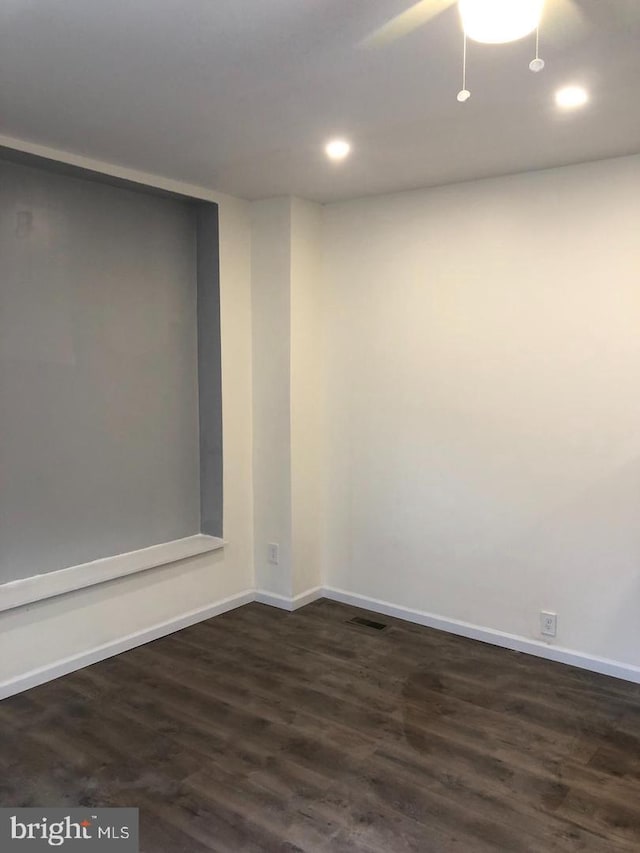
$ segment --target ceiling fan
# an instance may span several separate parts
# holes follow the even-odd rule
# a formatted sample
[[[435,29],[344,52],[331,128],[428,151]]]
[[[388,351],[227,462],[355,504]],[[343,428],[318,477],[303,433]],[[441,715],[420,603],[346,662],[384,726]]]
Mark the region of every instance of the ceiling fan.
[[[419,0],[406,10],[392,18],[364,40],[364,47],[380,47],[400,39],[427,24],[453,6],[458,6],[464,38],[463,67],[463,89],[457,94],[460,102],[468,100],[470,94],[466,87],[466,54],[467,38],[485,44],[502,44],[516,40],[536,32],[536,55],[529,65],[530,71],[539,72],[544,68],[545,62],[539,55],[539,29],[544,28],[545,42],[563,44],[583,37],[590,25],[599,29],[608,29],[631,25],[640,21],[640,0],[528,0]]]
[[[579,38],[590,24],[599,28],[608,29],[626,26],[640,21],[640,3],[635,0],[560,0],[418,0],[379,28],[364,41],[364,45],[373,46],[389,43],[418,29],[457,4],[463,22],[469,21],[487,36],[494,35],[490,42],[501,43],[519,38],[535,29],[535,25],[526,30],[526,23],[533,18],[544,25],[548,38],[557,41]],[[525,30],[518,35],[500,38],[511,24],[517,29],[517,21]],[[475,39],[488,42],[489,37]],[[470,38],[476,37],[467,32]]]

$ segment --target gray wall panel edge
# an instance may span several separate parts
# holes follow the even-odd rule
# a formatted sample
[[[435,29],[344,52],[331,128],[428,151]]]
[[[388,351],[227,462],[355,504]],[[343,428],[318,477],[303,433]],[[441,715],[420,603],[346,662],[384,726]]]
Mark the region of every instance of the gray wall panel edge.
[[[223,460],[221,364],[220,294],[219,279],[219,229],[217,204],[202,202],[197,204],[197,290],[198,356],[199,419],[200,433],[200,492],[201,532],[212,536],[223,537]]]

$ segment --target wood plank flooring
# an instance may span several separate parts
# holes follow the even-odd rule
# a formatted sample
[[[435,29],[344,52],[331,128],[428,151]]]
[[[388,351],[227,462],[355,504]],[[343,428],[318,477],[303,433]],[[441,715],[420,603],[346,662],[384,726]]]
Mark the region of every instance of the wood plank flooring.
[[[0,703],[0,803],[7,806],[139,806],[142,853],[200,853],[206,851],[294,851],[396,853],[515,851],[640,851],[640,687],[322,600],[292,614],[253,603]],[[348,624],[355,614],[387,622],[384,632]]]

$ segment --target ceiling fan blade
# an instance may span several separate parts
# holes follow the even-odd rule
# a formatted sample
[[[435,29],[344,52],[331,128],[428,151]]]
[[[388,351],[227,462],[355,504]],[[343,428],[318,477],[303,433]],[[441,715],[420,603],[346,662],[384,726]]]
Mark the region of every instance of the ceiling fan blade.
[[[361,47],[378,47],[396,40],[410,33],[424,25],[451,6],[455,4],[456,0],[420,0],[403,12],[393,18],[361,42]]]
[[[561,46],[574,41],[578,41],[585,37],[589,29],[589,21],[576,0],[546,0],[540,29],[541,35],[541,41]]]

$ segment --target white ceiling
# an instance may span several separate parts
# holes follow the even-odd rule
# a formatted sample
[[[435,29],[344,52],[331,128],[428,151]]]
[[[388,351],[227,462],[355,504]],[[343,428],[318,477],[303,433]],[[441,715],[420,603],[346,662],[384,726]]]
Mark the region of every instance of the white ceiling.
[[[465,106],[454,98],[460,86],[461,33],[456,10],[452,8],[431,24],[398,41],[375,49],[363,49],[358,43],[381,24],[410,5],[408,0],[0,0],[0,133],[205,186],[252,199],[287,194],[327,201],[640,152],[640,13],[640,0],[580,0],[589,24],[581,33],[565,27],[563,36],[578,36],[563,44],[541,40],[547,68],[537,76],[527,69],[534,50],[532,38],[505,46],[470,45],[468,82],[474,96]],[[587,85],[593,98],[587,109],[560,115],[552,103],[555,88],[573,81]],[[353,156],[339,167],[323,158],[322,143],[333,134],[344,134],[353,142]]]

